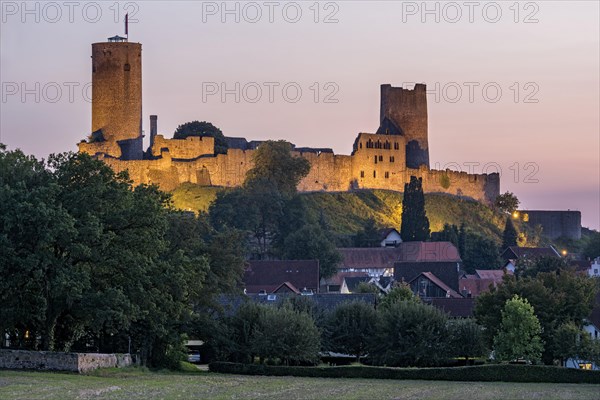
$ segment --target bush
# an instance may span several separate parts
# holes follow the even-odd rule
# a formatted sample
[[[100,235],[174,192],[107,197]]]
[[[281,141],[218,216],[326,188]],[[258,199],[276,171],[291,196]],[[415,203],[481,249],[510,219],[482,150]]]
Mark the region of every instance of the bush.
[[[430,366],[439,365],[445,360],[448,347],[447,322],[447,316],[435,307],[414,301],[399,301],[378,309],[378,319],[372,341],[369,347],[369,357],[374,364],[390,366]]]
[[[600,384],[600,371],[591,371],[549,366],[519,365],[505,364],[447,368],[399,368],[359,366],[341,367],[296,367],[274,366],[251,364],[238,364],[223,362],[217,362],[209,364],[210,372],[250,375],[287,376],[333,378],[356,378],[424,380],[459,381],[479,381],[492,382],[496,381],[511,382],[581,383]]]

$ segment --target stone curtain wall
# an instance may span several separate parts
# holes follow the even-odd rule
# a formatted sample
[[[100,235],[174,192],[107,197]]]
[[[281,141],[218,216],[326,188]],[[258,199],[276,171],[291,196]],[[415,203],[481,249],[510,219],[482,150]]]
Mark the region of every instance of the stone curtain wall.
[[[6,350],[4,349],[0,351],[0,369],[17,369],[42,370],[65,371],[83,373],[99,368],[122,367],[128,366],[132,364],[131,356],[128,354],[107,354],[85,353],[67,353],[19,350]]]
[[[305,157],[311,164],[311,172],[299,183],[298,190],[305,192],[318,191],[336,192],[357,189],[385,189],[403,192],[405,183],[409,181],[411,176],[423,177],[423,190],[428,193],[444,193],[468,197],[487,203],[492,203],[500,191],[498,174],[467,174],[466,172],[430,170],[424,166],[418,169],[411,169],[404,166],[402,151],[378,149],[364,149],[351,156],[309,152],[305,153],[293,152],[295,156]],[[155,160],[141,160],[125,161],[99,155],[103,160],[116,171],[128,170],[131,178],[136,184],[156,184],[168,192],[183,183],[228,187],[237,187],[243,184],[247,171],[253,166],[252,157],[254,150],[229,149],[227,155],[205,156],[190,160],[175,159],[167,150],[162,152],[163,157]],[[390,162],[390,156],[397,157],[394,162]],[[376,165],[374,161],[376,155],[378,160]],[[379,161],[380,154],[383,161]]]
[[[158,157],[162,156],[162,149],[168,149],[171,157],[178,159],[193,159],[205,155],[213,155],[214,151],[214,138],[210,137],[196,137],[192,136],[183,140],[173,139],[165,139],[163,135],[156,135],[151,151],[153,156]]]

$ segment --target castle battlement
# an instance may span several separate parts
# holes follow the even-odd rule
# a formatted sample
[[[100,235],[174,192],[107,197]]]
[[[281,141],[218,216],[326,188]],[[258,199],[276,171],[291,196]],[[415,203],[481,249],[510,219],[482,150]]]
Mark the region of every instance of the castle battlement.
[[[102,101],[92,100],[92,134],[89,141],[81,141],[78,149],[101,159],[117,172],[127,170],[135,184],[157,184],[164,190],[172,190],[183,183],[191,183],[208,186],[234,187],[243,185],[247,173],[253,166],[254,151],[262,142],[230,137],[226,139],[229,147],[226,154],[215,154],[215,140],[211,137],[189,137],[185,139],[169,139],[157,134],[157,115],[150,116],[150,147],[146,152],[142,152],[141,117],[141,45],[125,42],[93,43],[93,64],[92,83],[93,93],[101,94]],[[292,155],[307,159],[311,166],[309,173],[298,185],[298,190],[307,192],[322,191],[338,192],[359,189],[384,189],[402,191],[411,176],[422,177],[424,192],[438,192],[468,197],[484,202],[492,202],[499,193],[499,174],[471,174],[449,170],[441,171],[429,169],[426,84],[416,84],[412,90],[383,84],[381,88],[381,105],[379,127],[375,133],[362,132],[356,136],[351,155],[338,155],[328,148],[293,148]]]

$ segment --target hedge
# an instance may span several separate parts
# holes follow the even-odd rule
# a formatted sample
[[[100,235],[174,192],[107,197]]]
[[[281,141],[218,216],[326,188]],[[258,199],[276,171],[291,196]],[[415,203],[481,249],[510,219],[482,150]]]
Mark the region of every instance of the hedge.
[[[213,362],[208,365],[211,372],[248,375],[290,376],[305,377],[340,378],[360,378],[422,380],[460,381],[489,381],[522,382],[575,383],[585,383],[600,384],[600,371],[592,371],[549,366],[500,364],[462,367],[424,368],[399,368],[360,366],[324,367],[303,367],[273,366],[254,364],[246,364],[223,362]]]

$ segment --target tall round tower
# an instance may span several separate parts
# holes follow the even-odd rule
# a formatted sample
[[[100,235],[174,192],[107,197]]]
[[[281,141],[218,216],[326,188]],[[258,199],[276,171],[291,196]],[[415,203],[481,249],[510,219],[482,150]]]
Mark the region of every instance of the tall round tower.
[[[142,47],[140,43],[129,43],[126,38],[116,36],[108,39],[108,42],[92,43],[92,128],[93,136],[99,137],[110,144],[108,148],[114,149],[110,155],[124,159],[142,159],[142,60],[141,55]]]

